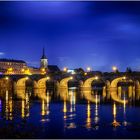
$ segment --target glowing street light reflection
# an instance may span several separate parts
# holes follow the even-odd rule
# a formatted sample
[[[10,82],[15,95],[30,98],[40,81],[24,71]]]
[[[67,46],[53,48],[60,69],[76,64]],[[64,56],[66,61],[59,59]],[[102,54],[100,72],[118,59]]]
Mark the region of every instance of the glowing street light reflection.
[[[87,109],[87,115],[86,124],[86,128],[90,129],[91,127],[91,111],[90,102],[88,100]]]
[[[113,109],[113,117],[114,117],[112,125],[115,127],[120,126],[120,124],[121,123],[117,122],[116,117],[117,112],[116,105],[114,102]]]

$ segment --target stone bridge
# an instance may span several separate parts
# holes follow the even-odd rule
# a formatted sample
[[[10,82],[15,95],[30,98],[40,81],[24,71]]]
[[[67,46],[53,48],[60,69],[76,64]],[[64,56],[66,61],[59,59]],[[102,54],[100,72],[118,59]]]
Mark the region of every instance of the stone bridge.
[[[91,94],[92,84],[94,82],[99,81],[103,83],[104,83],[103,91],[108,91],[113,99],[119,102],[122,102],[122,100],[118,98],[117,94],[118,90],[118,83],[121,82],[129,82],[133,83],[134,87],[133,88],[140,93],[140,76],[136,75],[138,76],[132,75],[134,76],[129,76],[125,74],[115,75],[89,75],[83,76],[67,74],[68,75],[59,75],[55,76],[47,75],[1,75],[0,77],[0,81],[4,81],[4,83],[5,84],[1,85],[1,88],[6,86],[4,85],[8,84],[8,82],[13,86],[14,92],[15,93],[22,99],[26,91],[26,85],[27,81],[29,81],[33,83],[34,94],[42,96],[42,94],[46,93],[46,88],[47,90],[46,83],[48,81],[50,81],[55,83],[58,90],[60,92],[64,91],[64,95],[68,88],[68,82],[76,81],[79,83],[79,87],[78,88],[83,91],[83,95],[86,96]],[[131,91],[134,89],[130,88],[128,89]],[[120,89],[121,91],[121,86]]]

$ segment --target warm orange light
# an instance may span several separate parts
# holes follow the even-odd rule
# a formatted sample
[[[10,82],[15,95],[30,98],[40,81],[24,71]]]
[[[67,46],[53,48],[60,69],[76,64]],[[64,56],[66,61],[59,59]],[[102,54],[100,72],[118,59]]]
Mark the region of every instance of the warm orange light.
[[[12,69],[11,67],[7,69],[7,74],[13,74],[13,67]]]
[[[71,75],[70,79],[72,80],[73,78]]]
[[[113,109],[113,115],[116,116],[116,104],[114,102]]]
[[[84,74],[85,75],[87,75],[86,71]]]
[[[45,72],[45,68],[42,68],[41,71],[44,72]]]
[[[26,80],[30,79],[28,78],[30,77],[26,77]]]
[[[6,80],[9,80],[9,77],[5,77]]]
[[[124,75],[123,79],[125,80],[126,78]]]
[[[65,72],[67,72],[68,68],[66,67],[64,67],[63,70]]]
[[[98,76],[95,76],[95,79],[98,80]]]
[[[9,68],[8,71],[13,71],[13,68]]]
[[[51,77],[47,77],[47,80],[51,79],[49,78]]]
[[[21,72],[25,72],[25,71],[24,67],[22,70],[21,68]]]
[[[29,69],[26,69],[24,73],[28,75],[31,75],[31,73]]]
[[[46,69],[44,68],[41,69],[41,74],[46,74]]]

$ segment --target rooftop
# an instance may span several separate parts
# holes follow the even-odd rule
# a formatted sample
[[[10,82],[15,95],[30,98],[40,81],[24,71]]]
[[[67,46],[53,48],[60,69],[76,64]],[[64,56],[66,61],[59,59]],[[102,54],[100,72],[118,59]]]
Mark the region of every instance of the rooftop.
[[[50,71],[60,71],[60,70],[57,65],[48,65],[49,72]]]
[[[21,60],[9,59],[2,58],[1,60],[0,58],[0,62],[9,62],[22,63],[27,63],[25,61]]]

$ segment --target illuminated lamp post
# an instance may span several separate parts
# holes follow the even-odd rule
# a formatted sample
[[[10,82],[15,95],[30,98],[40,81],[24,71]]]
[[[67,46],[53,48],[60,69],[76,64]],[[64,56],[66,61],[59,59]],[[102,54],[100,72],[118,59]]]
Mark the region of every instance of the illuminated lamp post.
[[[91,70],[91,68],[89,67],[87,67],[87,72],[90,72]]]
[[[66,67],[64,67],[63,70],[65,72],[67,72],[68,68]]]
[[[112,67],[113,72],[117,72],[118,68],[115,66]]]
[[[41,70],[41,74],[46,74],[46,72],[45,68],[42,68]]]

